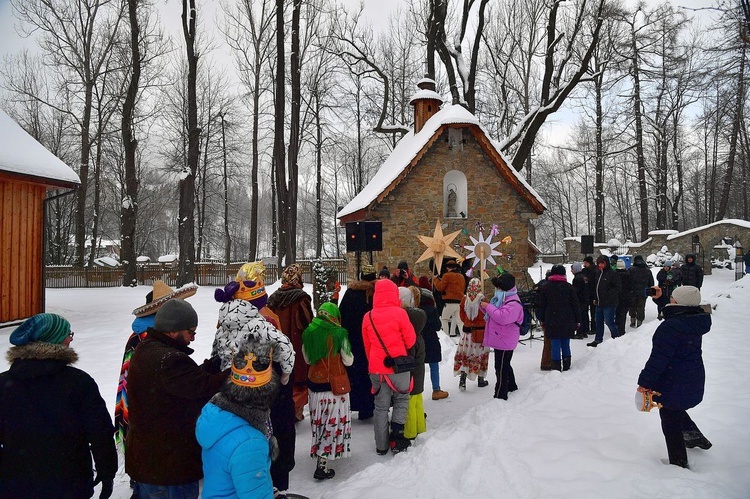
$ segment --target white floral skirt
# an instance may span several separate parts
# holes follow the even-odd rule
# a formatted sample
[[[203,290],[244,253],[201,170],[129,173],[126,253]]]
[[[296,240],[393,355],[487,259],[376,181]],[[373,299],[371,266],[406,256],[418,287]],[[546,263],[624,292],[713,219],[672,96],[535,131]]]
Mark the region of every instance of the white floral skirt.
[[[475,380],[477,376],[486,377],[487,375],[490,349],[479,343],[473,343],[471,333],[461,333],[459,342],[454,357],[454,376],[463,373],[467,373],[467,377],[471,380]]]
[[[312,458],[324,457],[329,460],[345,458],[350,455],[351,429],[351,420],[349,394],[338,396],[329,391],[323,392],[317,392],[309,391],[309,405],[312,434],[312,444],[310,454]]]

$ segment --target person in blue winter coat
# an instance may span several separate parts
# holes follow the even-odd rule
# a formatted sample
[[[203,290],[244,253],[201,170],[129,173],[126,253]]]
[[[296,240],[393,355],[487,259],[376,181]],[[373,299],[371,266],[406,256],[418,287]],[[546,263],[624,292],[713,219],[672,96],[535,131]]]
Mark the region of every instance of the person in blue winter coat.
[[[269,344],[251,340],[241,346],[232,359],[231,375],[220,391],[204,406],[196,426],[196,437],[201,446],[204,475],[202,498],[272,499],[274,492],[270,469],[272,459],[278,455],[278,446],[272,434],[270,419],[270,408],[279,385],[278,376],[272,368],[272,348]]]
[[[703,337],[711,328],[711,317],[699,306],[701,299],[700,291],[695,286],[682,286],[675,289],[670,298],[670,304],[664,307],[664,320],[655,331],[652,341],[653,345],[651,354],[638,379],[638,392],[654,392],[652,400],[661,404],[660,413],[662,429],[666,442],[670,464],[688,468],[686,447],[708,449],[712,445],[701,432],[686,412],[703,401],[705,377],[701,346]]]

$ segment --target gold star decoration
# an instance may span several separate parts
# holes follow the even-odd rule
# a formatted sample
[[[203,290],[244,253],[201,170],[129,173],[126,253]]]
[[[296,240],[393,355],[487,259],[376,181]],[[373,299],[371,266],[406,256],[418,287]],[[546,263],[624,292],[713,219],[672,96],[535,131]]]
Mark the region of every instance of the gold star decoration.
[[[417,263],[431,258],[435,258],[435,270],[439,272],[444,256],[458,258],[462,258],[451,246],[452,241],[460,234],[460,230],[444,236],[439,219],[436,222],[434,233],[432,237],[426,236],[417,236],[420,241],[428,247],[416,262]]]

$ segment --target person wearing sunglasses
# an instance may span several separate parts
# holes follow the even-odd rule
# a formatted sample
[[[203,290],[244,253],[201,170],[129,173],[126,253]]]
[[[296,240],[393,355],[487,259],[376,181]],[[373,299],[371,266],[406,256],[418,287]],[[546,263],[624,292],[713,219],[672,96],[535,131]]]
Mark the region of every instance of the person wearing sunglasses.
[[[70,346],[74,337],[70,323],[58,314],[42,313],[29,318],[12,332],[9,339],[12,346],[7,355],[11,365],[9,370],[0,374],[0,497],[49,497],[51,493],[57,497],[93,497],[95,484],[101,483],[100,498],[105,499],[111,496],[118,465],[113,433],[114,427],[105,403],[93,378],[83,371],[72,366],[79,358]]]

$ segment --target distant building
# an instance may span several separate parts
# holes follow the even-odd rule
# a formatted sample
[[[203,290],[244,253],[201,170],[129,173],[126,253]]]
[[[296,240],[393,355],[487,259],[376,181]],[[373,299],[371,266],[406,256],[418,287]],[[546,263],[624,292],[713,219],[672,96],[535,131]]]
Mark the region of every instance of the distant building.
[[[26,318],[44,311],[44,241],[45,199],[49,191],[57,189],[69,190],[76,189],[81,183],[75,172],[27,133],[8,115],[0,110],[0,294],[0,323]]]

